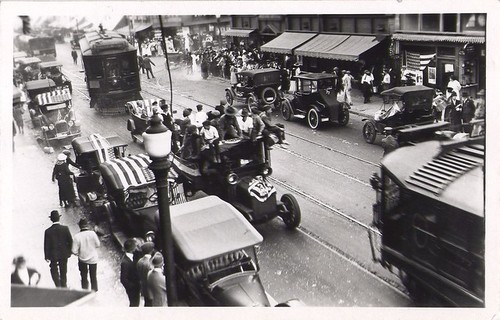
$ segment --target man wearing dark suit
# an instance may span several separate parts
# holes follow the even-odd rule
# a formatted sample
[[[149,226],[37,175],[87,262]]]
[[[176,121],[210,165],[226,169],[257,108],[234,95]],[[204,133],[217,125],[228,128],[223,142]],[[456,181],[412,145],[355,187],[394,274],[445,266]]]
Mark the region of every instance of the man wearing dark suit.
[[[68,227],[60,224],[59,220],[61,216],[57,210],[53,210],[50,215],[50,218],[53,223],[52,226],[46,229],[44,237],[44,248],[45,258],[47,262],[50,262],[50,269],[51,275],[56,287],[67,287],[67,260],[71,255],[72,241],[72,237]]]
[[[137,268],[136,261],[134,261],[134,253],[137,249],[137,243],[135,239],[131,238],[126,240],[124,244],[125,254],[122,258],[120,268],[120,280],[126,291],[127,295],[129,299],[129,307],[138,307],[140,302],[140,281],[139,274]]]
[[[167,300],[166,285],[166,281],[165,276],[163,272],[164,259],[160,252],[156,252],[151,261],[154,268],[147,274],[147,287],[150,295],[152,299],[152,306],[155,307],[168,306]]]

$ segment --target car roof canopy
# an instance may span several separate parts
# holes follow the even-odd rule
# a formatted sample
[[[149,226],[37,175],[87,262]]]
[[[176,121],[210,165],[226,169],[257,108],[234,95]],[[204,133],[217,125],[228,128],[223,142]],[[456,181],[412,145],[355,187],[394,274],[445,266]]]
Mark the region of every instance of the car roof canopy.
[[[326,73],[302,73],[298,75],[297,74],[296,78],[310,80],[316,80],[331,79],[335,78],[332,74]]]
[[[132,187],[140,187],[154,182],[154,174],[148,167],[151,161],[148,155],[144,154],[135,155],[119,158],[107,160],[101,163],[100,170],[107,187],[113,190],[126,190]],[[104,149],[109,151],[109,147]],[[99,152],[101,150],[95,149]]]
[[[27,65],[30,64],[43,62],[37,57],[23,57],[21,58],[17,58],[16,61],[17,62],[21,64]]]
[[[76,153],[80,154],[85,153],[93,152],[99,149],[103,145],[99,146],[95,143],[93,143],[91,137],[78,137],[73,140],[71,144]],[[111,136],[104,138],[107,144],[106,146],[110,148],[118,147],[123,146],[128,146],[122,139],[117,136]]]
[[[263,238],[253,226],[243,217],[241,213],[230,204],[215,196],[209,196],[203,198],[172,206],[170,209],[173,236],[177,245],[187,259],[191,261],[200,261],[213,258],[217,256],[252,246],[262,242]]]
[[[66,102],[71,100],[72,99],[71,94],[68,88],[63,88],[65,89],[59,89],[48,92],[44,92],[39,94],[35,96],[35,100],[39,106],[44,106],[58,104]]]
[[[381,92],[381,95],[388,96],[393,96],[400,97],[407,93],[414,92],[432,92],[433,95],[434,93],[434,89],[421,85],[417,85],[413,86],[410,86],[394,87],[387,90]]]
[[[63,64],[57,61],[48,61],[46,62],[42,62],[40,63],[40,67],[41,69],[46,68],[57,67],[61,67],[62,65]]]
[[[45,88],[49,89],[51,88],[55,88],[56,86],[55,82],[51,79],[47,78],[48,79],[36,80],[26,82],[26,88],[28,91],[33,90],[41,89]]]

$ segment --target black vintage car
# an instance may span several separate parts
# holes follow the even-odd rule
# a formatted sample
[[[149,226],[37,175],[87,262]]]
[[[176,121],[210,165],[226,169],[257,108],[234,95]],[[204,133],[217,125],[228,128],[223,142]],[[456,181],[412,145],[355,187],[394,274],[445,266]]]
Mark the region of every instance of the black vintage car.
[[[202,191],[211,195],[216,195],[235,206],[251,223],[258,223],[268,221],[278,216],[282,218],[287,228],[293,229],[299,226],[301,219],[301,212],[298,202],[292,194],[283,194],[278,202],[276,189],[271,183],[269,177],[272,173],[270,157],[270,151],[265,146],[264,138],[260,137],[254,142],[243,139],[228,140],[220,144],[220,163],[210,162],[205,171],[198,161],[186,160],[174,155],[173,168],[178,175],[177,182],[182,184],[186,192]]]
[[[72,84],[70,80],[62,73],[62,63],[55,61],[49,61],[47,62],[41,62],[39,66],[40,68],[40,79],[52,79],[57,86],[67,86],[72,94]]]
[[[246,104],[249,108],[255,103],[275,105],[279,105],[282,98],[282,94],[279,90],[281,83],[281,74],[280,70],[269,68],[263,68],[265,69],[260,69],[241,71],[236,74],[238,81],[236,85],[225,89],[225,95],[227,103],[231,105],[236,102]]]
[[[339,102],[333,86],[334,76],[326,73],[303,73],[295,77],[297,90],[291,94],[286,94],[284,99],[281,104],[281,113],[284,120],[288,121],[294,118],[306,119],[308,124],[311,129],[318,129],[322,123],[330,123],[345,126],[349,123],[349,111],[350,107],[347,103]]]
[[[403,129],[420,125],[431,124],[435,121],[432,112],[432,106],[434,93],[434,89],[420,85],[413,86],[396,87],[383,91],[381,95],[387,97],[386,102],[383,103],[380,110],[376,112],[373,118],[367,119],[361,119],[366,122],[363,127],[363,136],[366,142],[371,144],[375,141],[377,134],[381,134],[385,133],[385,128],[389,126],[394,134]]]

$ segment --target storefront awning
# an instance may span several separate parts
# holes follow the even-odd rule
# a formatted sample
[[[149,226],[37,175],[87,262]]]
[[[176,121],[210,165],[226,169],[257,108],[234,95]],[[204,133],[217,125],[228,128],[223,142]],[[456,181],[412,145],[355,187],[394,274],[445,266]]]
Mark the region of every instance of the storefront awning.
[[[292,50],[309,40],[316,36],[316,33],[306,33],[288,32],[284,32],[284,33],[267,43],[261,46],[261,50],[265,52],[269,52],[281,54],[292,54]]]
[[[441,35],[427,34],[413,34],[401,33],[397,33],[393,35],[393,40],[406,41],[431,42],[443,42],[466,43],[472,43],[485,44],[485,36],[467,36],[449,35],[445,35],[439,34]]]
[[[359,59],[359,55],[380,43],[380,42],[376,36],[341,35],[337,35],[319,34],[318,36],[296,49],[295,54],[304,56],[328,59],[352,61],[356,61]]]
[[[153,26],[152,25],[151,23],[147,23],[145,24],[139,24],[135,25],[132,31],[135,33],[143,31]]]
[[[347,39],[350,35],[336,35],[318,34],[315,38],[302,45],[295,50],[295,54],[297,55],[309,57],[330,59],[333,56],[329,53],[341,43]]]
[[[258,29],[228,29],[221,34],[224,36],[242,37],[246,37],[247,38],[251,36],[249,35],[257,30]]]

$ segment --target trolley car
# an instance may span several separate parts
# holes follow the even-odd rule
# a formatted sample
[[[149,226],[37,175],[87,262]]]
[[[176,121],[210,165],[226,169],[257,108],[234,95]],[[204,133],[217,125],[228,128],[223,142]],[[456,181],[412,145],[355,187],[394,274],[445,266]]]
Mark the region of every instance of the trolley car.
[[[100,112],[104,114],[114,114],[126,112],[125,103],[129,101],[142,99],[140,92],[141,90],[136,48],[130,45],[127,40],[117,33],[110,31],[101,31],[88,32],[79,42],[85,70],[87,87],[91,99],[90,104],[90,108],[95,108]]]
[[[377,200],[373,207],[373,228],[368,232],[374,260],[391,271],[399,270],[399,275],[414,301],[419,305],[440,305],[466,307],[484,307],[485,271],[485,255],[484,168],[484,136],[459,140],[437,141],[428,141],[395,150],[383,158],[381,164],[381,177],[376,174],[371,178],[371,183],[377,194]]]

